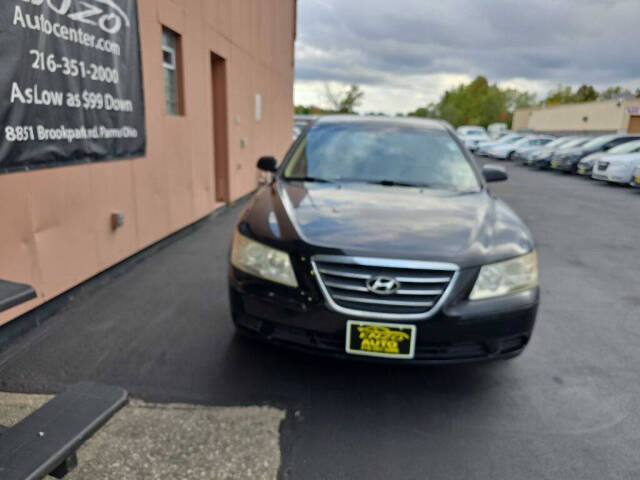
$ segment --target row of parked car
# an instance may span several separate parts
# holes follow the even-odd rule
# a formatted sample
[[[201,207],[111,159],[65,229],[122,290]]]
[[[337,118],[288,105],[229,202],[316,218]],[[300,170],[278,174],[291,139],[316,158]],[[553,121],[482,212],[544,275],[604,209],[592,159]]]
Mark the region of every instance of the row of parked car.
[[[640,187],[640,134],[631,134],[623,133],[592,136],[578,135],[555,137],[548,135],[524,134],[509,132],[502,132],[497,139],[491,139],[481,127],[467,127],[457,128],[458,136],[468,149],[477,155],[484,156],[498,160],[510,160],[541,169],[549,169],[586,176],[599,180]]]

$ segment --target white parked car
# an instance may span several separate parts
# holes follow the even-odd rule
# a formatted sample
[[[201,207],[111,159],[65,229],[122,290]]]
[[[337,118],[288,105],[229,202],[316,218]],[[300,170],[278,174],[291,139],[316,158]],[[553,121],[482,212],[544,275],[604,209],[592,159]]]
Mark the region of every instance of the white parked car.
[[[472,152],[476,150],[477,146],[480,142],[492,140],[488,136],[484,127],[478,126],[461,126],[457,128],[456,132],[458,136],[468,150],[472,151]]]
[[[592,175],[593,179],[601,180],[628,185],[632,182],[634,170],[640,166],[640,152],[634,152],[636,153],[604,155],[594,164]]]
[[[524,137],[524,135],[514,134],[508,134],[503,136],[496,140],[485,141],[478,143],[475,153],[481,156],[488,156],[488,150],[493,147],[501,144],[512,143]]]
[[[507,123],[497,122],[489,125],[488,124],[487,130],[490,137],[494,139],[498,139],[500,134],[503,132],[507,131]]]
[[[616,146],[604,152],[596,152],[581,159],[578,165],[577,174],[585,176],[592,176],[594,164],[606,155],[616,155],[640,152],[640,140],[636,140],[634,141],[630,141]]]
[[[536,146],[542,146],[546,143],[550,142],[554,137],[542,136],[527,136],[515,141],[496,145],[488,149],[488,153],[489,157],[496,159],[508,160],[512,159],[512,157],[518,150]]]

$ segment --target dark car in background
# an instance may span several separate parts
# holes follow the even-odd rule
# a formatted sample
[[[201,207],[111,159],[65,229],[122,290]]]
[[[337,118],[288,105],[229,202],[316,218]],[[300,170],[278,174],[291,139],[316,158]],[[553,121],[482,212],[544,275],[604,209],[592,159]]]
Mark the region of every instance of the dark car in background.
[[[545,144],[537,147],[528,149],[514,159],[516,162],[526,166],[529,166],[533,164],[533,160],[536,155],[555,150],[555,149],[568,142],[568,141],[574,137],[561,137],[552,140]]]
[[[534,153],[533,152],[531,159],[527,163],[539,169],[547,169],[551,167],[552,158],[556,155],[577,147],[589,141],[592,137],[582,136],[574,136],[569,138],[566,142],[552,148],[550,147],[541,149]]]
[[[532,235],[515,213],[501,200],[491,195],[486,182],[507,179],[504,168],[486,165],[481,171],[453,131],[438,121],[351,116],[330,116],[319,119],[296,141],[278,168],[274,157],[261,157],[258,167],[273,174],[273,180],[255,193],[241,214],[234,232],[230,256],[229,287],[233,322],[241,333],[285,347],[334,357],[409,362],[462,362],[512,357],[523,351],[532,335],[539,297],[537,256]]]
[[[604,152],[618,145],[631,141],[639,139],[640,135],[626,134],[611,134],[598,136],[577,147],[556,153],[551,160],[551,168],[555,170],[567,173],[573,173],[577,172],[580,160],[588,155],[598,152]]]

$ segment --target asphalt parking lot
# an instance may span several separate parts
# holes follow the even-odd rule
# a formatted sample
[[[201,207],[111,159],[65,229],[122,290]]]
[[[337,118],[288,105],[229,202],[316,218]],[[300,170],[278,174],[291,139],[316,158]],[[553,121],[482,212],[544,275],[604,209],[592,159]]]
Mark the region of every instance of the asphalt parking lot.
[[[515,209],[531,229],[537,241],[540,259],[542,302],[533,339],[523,355],[508,362],[442,367],[401,367],[327,361],[271,348],[235,336],[229,319],[226,287],[226,257],[231,230],[241,204],[202,221],[193,231],[111,277],[88,295],[80,296],[46,322],[0,353],[0,391],[32,394],[55,393],[68,384],[85,378],[125,387],[137,402],[231,408],[260,406],[279,431],[279,478],[322,479],[373,478],[426,479],[547,478],[577,479],[636,478],[640,477],[640,302],[638,236],[640,221],[640,191],[599,183],[579,177],[534,170],[506,163],[511,180],[491,187]],[[212,435],[182,436],[165,432],[164,441],[180,445],[171,454],[177,459],[194,449],[214,449],[223,440]],[[228,451],[256,448],[256,455],[278,455],[260,442],[245,442],[261,428],[259,418],[226,441]],[[202,455],[193,458],[214,472],[218,457]],[[240,464],[228,478],[256,478]],[[107,478],[123,478],[116,465],[110,464]],[[176,471],[171,478],[191,478],[186,472]]]

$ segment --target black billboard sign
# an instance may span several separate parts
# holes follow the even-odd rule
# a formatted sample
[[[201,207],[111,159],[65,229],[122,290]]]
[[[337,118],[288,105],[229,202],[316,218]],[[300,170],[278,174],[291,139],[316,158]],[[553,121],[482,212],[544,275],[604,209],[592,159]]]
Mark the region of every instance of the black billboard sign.
[[[0,0],[0,172],[140,156],[145,154],[146,140],[138,18],[136,0]]]

